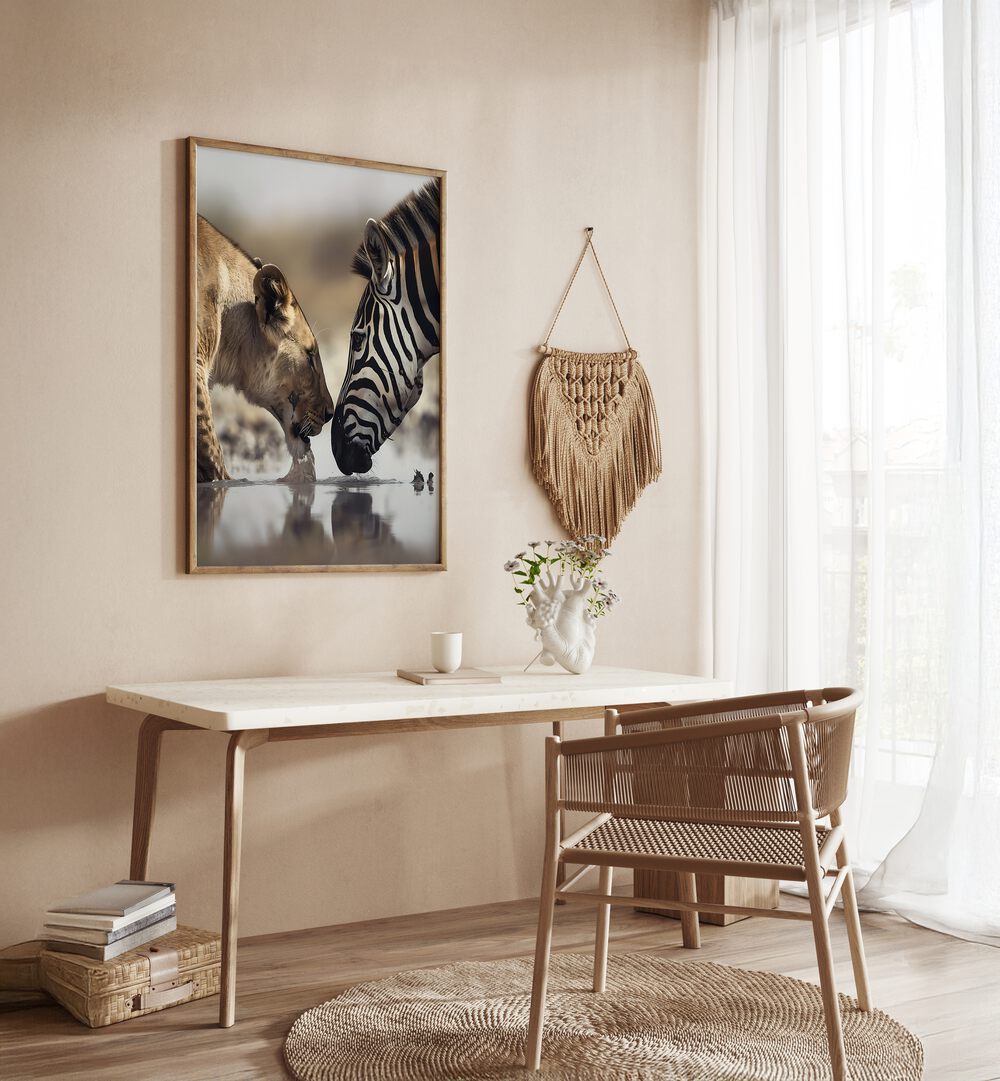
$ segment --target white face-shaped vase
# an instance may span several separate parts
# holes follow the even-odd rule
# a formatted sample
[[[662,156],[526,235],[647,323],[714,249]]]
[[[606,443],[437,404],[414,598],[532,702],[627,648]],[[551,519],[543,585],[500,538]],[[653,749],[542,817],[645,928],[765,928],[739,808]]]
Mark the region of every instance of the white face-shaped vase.
[[[527,622],[534,630],[543,647],[542,663],[550,664],[554,661],[573,674],[582,674],[589,669],[593,661],[596,640],[595,621],[587,606],[587,599],[593,584],[579,576],[557,577],[549,575],[541,578],[535,583],[527,603]]]

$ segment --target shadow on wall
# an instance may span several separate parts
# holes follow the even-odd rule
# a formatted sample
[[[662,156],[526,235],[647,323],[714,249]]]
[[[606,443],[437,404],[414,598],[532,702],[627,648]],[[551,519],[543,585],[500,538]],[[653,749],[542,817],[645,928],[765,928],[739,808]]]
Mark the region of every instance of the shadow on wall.
[[[0,790],[4,797],[0,831],[23,835],[24,844],[30,846],[30,832],[57,826],[64,830],[68,823],[81,831],[92,831],[99,825],[104,836],[98,839],[106,844],[108,826],[122,810],[121,800],[126,789],[131,794],[137,724],[123,711],[110,709],[99,694],[59,702],[31,712],[6,717],[0,720]]]
[[[173,579],[177,573],[185,573],[187,562],[187,423],[188,396],[187,279],[187,173],[186,142],[181,138],[161,142],[161,189],[162,195],[161,228],[164,238],[173,237],[173,244],[164,242],[161,249],[161,271],[164,299],[161,311],[161,416],[163,452],[161,456],[162,527],[160,531],[163,547],[161,562],[164,578]]]
[[[136,714],[106,705],[103,695],[89,695],[0,719],[0,844],[14,859],[4,871],[0,908],[0,947],[37,934],[46,905],[64,896],[128,875],[136,740],[140,720]],[[191,789],[195,779],[186,777],[182,786]]]
[[[435,876],[427,877],[427,852],[433,852],[438,875],[455,883],[455,903],[478,903],[534,893],[534,878],[518,880],[516,871],[528,849],[535,869],[537,815],[528,817],[529,830],[512,838],[509,829],[518,809],[540,791],[541,731],[424,733],[311,741],[307,755],[296,742],[265,745],[248,756],[241,933],[249,935],[366,919],[372,893],[394,898],[379,916],[440,908]],[[0,720],[0,845],[10,859],[0,892],[0,948],[38,935],[46,905],[59,899],[128,876],[136,744],[141,715],[107,704],[102,695],[90,695]],[[209,731],[167,731],[163,738],[148,876],[177,882],[181,920],[208,929],[220,927],[224,781],[227,735]],[[441,822],[434,794],[446,783],[455,801],[483,815],[484,829],[505,839],[487,868],[479,867],[460,818]],[[483,808],[482,791],[500,761],[521,762],[525,744],[538,745],[532,769],[508,777],[509,800]],[[413,773],[415,749],[431,768]]]
[[[0,948],[38,935],[46,905],[104,880],[111,881],[128,875],[130,812],[137,724],[122,711],[111,711],[101,696],[93,695],[60,702],[0,720],[0,847],[7,854],[0,891]]]
[[[107,704],[103,695],[89,695],[0,719],[0,845],[12,862],[4,869],[0,903],[0,947],[38,935],[46,906],[60,898],[128,876],[136,746],[140,715]],[[196,876],[196,859],[203,859],[202,838],[206,837],[221,851],[221,803],[206,827],[202,791],[221,793],[226,740],[208,735],[186,754],[167,738],[164,742],[161,795],[170,812],[172,830],[193,828],[189,820],[178,826],[175,808],[196,808],[200,819],[186,847],[185,865],[177,870]],[[217,909],[218,882],[212,881],[208,890]],[[154,851],[150,871],[156,873],[156,835],[154,826]],[[217,926],[220,918],[215,915],[206,926]]]

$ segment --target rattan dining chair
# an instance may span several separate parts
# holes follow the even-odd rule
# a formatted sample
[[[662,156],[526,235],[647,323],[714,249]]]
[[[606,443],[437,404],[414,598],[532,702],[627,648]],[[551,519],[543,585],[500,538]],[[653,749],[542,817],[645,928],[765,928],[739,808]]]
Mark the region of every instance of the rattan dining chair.
[[[807,920],[812,923],[834,1081],[847,1079],[842,1029],[834,978],[828,918],[842,894],[859,1007],[867,1012],[870,998],[856,897],[839,809],[846,796],[855,713],[862,697],[855,690],[833,688],[814,691],[796,691],[623,712],[606,710],[604,737],[546,741],[546,841],[526,1058],[528,1069],[539,1070],[554,909],[557,900],[598,905],[593,984],[595,993],[605,989],[611,905],[626,905],[680,912],[684,947],[700,947],[699,911]],[[695,872],[805,882],[810,910],[762,909],[697,901]],[[677,901],[612,895],[612,869],[616,867],[676,872],[680,888]],[[597,815],[569,836],[560,836],[564,811],[585,811]],[[573,892],[570,888],[594,865],[600,869],[598,893]],[[584,867],[557,887],[557,875],[563,862]]]

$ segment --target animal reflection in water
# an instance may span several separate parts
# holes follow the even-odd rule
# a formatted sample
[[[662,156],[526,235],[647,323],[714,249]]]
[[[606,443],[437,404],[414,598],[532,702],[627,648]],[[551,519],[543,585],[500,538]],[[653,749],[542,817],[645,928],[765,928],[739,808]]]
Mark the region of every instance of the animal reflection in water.
[[[331,507],[331,532],[335,546],[344,546],[351,551],[362,550],[364,546],[374,546],[382,552],[386,546],[394,550],[399,548],[390,526],[381,515],[374,511],[371,493],[364,491],[342,491],[336,496]]]
[[[251,565],[258,554],[270,550],[272,559],[280,552],[280,562],[288,566],[307,561],[303,553],[317,553],[329,548],[322,521],[313,515],[313,506],[316,495],[316,485],[310,484],[274,485],[274,489],[289,492],[290,498],[283,513],[275,515],[275,526],[280,525],[280,533],[270,541],[239,543],[223,537],[222,521],[227,499],[238,491],[241,495],[252,490],[250,486],[220,487],[199,484],[197,494],[197,526],[199,561],[211,565]]]
[[[395,534],[390,521],[375,509],[373,495],[370,491],[342,490],[335,497],[330,508],[330,527],[338,563],[358,563],[371,559],[370,552],[378,553],[378,561],[382,563],[403,563],[416,561],[413,548],[400,542]]]
[[[323,522],[313,517],[313,504],[315,500],[315,484],[288,485],[292,497],[285,516],[282,532],[282,540],[292,549],[322,547],[325,540]]]
[[[266,560],[274,566],[398,564],[435,562],[438,542],[436,516],[424,511],[414,517],[418,506],[428,504],[414,498],[433,491],[433,473],[417,487],[404,484],[378,485],[373,491],[352,489],[312,483],[220,486],[199,485],[197,496],[197,535],[199,564],[222,566],[255,566]],[[247,507],[255,504],[253,528],[247,528]],[[399,521],[407,541],[400,541],[393,524]],[[260,513],[262,496],[271,512]],[[259,527],[262,520],[268,524],[264,531]]]
[[[228,489],[206,484],[197,484],[197,529],[199,556],[211,549],[221,517]]]
[[[434,473],[430,472],[425,481],[424,477],[420,470],[415,470],[413,480],[410,482],[415,492],[421,492],[426,488],[429,493],[433,493],[435,489]]]

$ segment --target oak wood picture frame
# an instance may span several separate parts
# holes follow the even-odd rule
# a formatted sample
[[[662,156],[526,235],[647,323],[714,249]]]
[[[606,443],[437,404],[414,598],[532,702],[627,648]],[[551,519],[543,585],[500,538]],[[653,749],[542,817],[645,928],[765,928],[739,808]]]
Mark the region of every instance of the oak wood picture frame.
[[[447,434],[447,169],[408,165],[193,136],[186,139],[187,155],[187,253],[187,335],[184,366],[186,398],[187,573],[206,574],[412,572],[443,571],[447,569]],[[438,470],[438,561],[397,563],[337,563],[258,565],[204,565],[198,559],[197,408],[197,386],[196,382],[198,297],[197,258],[198,179],[197,158],[199,148],[210,148],[436,178],[440,183],[440,230],[438,242],[438,262],[440,305],[440,347],[437,355],[439,387]],[[326,438],[328,430],[324,427],[318,435]]]

